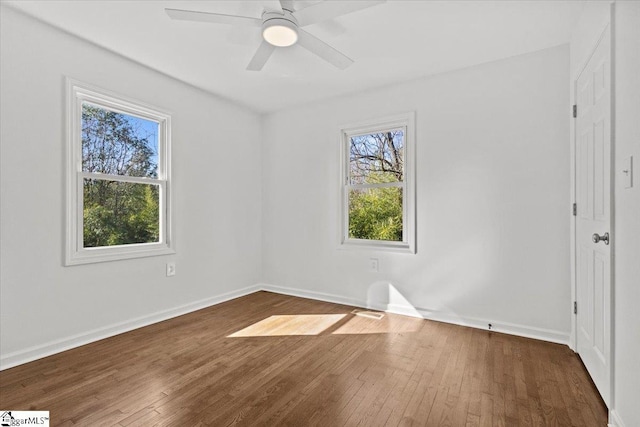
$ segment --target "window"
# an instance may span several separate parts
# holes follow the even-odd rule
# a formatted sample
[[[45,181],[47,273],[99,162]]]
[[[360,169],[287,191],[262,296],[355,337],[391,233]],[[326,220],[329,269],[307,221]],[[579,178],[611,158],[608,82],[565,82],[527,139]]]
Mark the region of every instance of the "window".
[[[415,253],[415,232],[414,149],[414,115],[410,114],[379,120],[343,128],[341,132],[342,171],[341,240],[342,246],[365,247],[405,251]]]
[[[67,79],[67,127],[67,208],[66,265],[80,264],[173,253],[171,242],[170,187],[170,117],[166,113]]]

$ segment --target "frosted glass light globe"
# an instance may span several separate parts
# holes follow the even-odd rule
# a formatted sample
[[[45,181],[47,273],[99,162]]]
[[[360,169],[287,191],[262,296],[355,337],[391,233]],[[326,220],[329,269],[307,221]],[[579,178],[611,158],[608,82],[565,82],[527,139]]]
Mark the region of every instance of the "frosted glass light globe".
[[[298,39],[297,26],[288,20],[279,18],[273,18],[275,19],[270,19],[264,22],[263,27],[263,39],[272,45],[279,47],[285,47],[290,46],[296,43]]]

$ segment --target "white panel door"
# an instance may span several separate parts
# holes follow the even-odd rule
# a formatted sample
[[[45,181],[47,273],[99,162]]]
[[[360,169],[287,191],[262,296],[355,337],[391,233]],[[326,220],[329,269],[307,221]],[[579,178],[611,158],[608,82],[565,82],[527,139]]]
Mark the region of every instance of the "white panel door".
[[[611,41],[609,28],[607,29],[587,65],[576,82],[577,98],[576,137],[576,201],[577,205],[576,238],[577,350],[606,404],[609,405],[610,392],[611,330],[611,246],[605,237],[609,237],[611,221],[610,209],[611,203],[611,106],[610,61]]]

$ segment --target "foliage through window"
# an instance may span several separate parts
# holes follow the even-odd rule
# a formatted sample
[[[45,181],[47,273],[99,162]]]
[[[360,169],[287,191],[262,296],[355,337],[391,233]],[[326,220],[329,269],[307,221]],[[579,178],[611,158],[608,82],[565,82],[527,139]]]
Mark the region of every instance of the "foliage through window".
[[[91,262],[168,253],[170,249],[167,196],[169,191],[168,170],[169,116],[154,110],[70,82],[69,141],[70,169],[68,174],[69,208],[69,222],[67,264]]]
[[[157,178],[157,147],[158,123],[105,109],[85,102],[82,106],[82,171],[92,175],[83,179],[83,237],[84,247],[112,246],[126,244],[159,242],[159,186],[135,182],[117,181],[105,179],[102,175],[110,175]]]
[[[412,189],[407,183],[407,170],[408,138],[412,138],[410,125],[411,117],[405,119],[392,121],[386,127],[384,122],[358,128],[342,130],[345,156],[345,174],[343,194],[343,216],[344,220],[343,243],[370,244],[375,246],[405,248],[413,250],[412,227]]]

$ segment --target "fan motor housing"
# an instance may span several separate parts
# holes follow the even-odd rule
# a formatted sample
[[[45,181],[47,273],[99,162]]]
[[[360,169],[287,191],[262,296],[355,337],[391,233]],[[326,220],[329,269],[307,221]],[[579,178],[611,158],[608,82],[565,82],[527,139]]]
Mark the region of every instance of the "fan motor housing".
[[[298,23],[294,16],[288,11],[284,9],[284,13],[272,12],[265,12],[263,15],[262,34],[265,41],[275,46],[282,47],[290,46],[296,43],[298,38]]]

